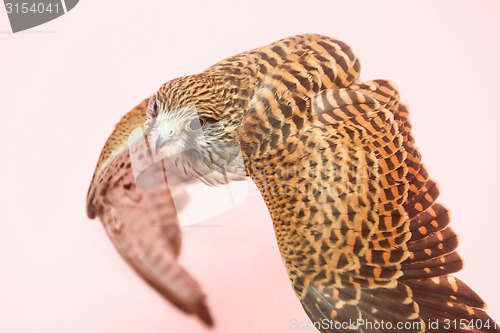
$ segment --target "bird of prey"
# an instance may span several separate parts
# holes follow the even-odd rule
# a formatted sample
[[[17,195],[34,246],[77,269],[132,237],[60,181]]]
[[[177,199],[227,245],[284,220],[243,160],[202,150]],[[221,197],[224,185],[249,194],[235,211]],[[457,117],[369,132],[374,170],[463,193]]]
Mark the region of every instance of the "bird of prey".
[[[185,175],[215,186],[249,176],[259,188],[272,218],[278,247],[295,293],[315,327],[322,332],[385,332],[395,330],[411,332],[500,332],[496,324],[485,311],[485,303],[470,287],[452,275],[463,267],[463,262],[457,251],[457,235],[450,227],[449,210],[436,201],[439,190],[436,182],[430,178],[412,138],[408,107],[401,102],[399,92],[392,82],[385,80],[361,81],[360,62],[347,43],[312,33],[285,38],[269,45],[230,57],[198,74],[174,79],[162,85],[155,94],[123,117],[104,147],[88,194],[88,216],[100,218],[116,248],[140,275],[164,296],[184,311],[198,315],[207,325],[212,323],[200,286],[176,261],[180,245],[180,233],[169,187],[170,179]],[[162,188],[138,185],[132,159],[144,170],[150,165],[166,178]],[[176,165],[178,174],[166,172],[165,161]],[[139,127],[138,140],[130,140],[133,130]],[[139,150],[144,151],[136,158],[130,157]]]

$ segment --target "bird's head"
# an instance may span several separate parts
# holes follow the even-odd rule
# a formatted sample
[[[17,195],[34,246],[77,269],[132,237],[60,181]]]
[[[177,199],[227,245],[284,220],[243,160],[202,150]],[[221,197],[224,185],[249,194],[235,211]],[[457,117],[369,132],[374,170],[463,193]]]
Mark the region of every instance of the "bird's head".
[[[187,174],[197,177],[213,185],[213,182],[202,178],[206,174],[215,171],[226,173],[234,169],[228,166],[240,152],[238,140],[236,135],[242,112],[234,111],[231,101],[231,95],[217,78],[200,74],[175,79],[162,85],[155,95],[150,98],[147,114],[146,126],[148,133],[148,138],[153,151],[159,159],[168,158],[172,159],[179,169]],[[240,166],[237,171],[241,173]]]

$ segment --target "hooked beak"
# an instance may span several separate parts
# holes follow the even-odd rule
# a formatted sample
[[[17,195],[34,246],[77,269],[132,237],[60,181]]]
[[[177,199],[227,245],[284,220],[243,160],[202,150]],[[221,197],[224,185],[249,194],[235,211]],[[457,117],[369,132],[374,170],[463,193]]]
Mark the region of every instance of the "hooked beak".
[[[167,125],[168,126],[162,126],[165,128],[160,128],[160,131],[157,138],[155,148],[156,153],[158,153],[160,149],[175,139],[176,135],[174,134],[176,134],[174,129]]]
[[[160,134],[157,139],[156,142],[156,148],[155,146],[156,153],[158,153],[160,149],[170,142],[174,140],[173,136]]]

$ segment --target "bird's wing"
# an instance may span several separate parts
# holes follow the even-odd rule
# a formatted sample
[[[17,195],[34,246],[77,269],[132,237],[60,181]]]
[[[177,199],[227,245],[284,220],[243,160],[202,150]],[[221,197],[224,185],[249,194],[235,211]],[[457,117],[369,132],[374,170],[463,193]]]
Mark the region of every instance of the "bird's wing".
[[[407,106],[401,102],[396,88],[390,81],[376,80],[368,83],[349,87],[355,91],[376,99],[393,117],[402,138],[403,149],[406,153],[404,164],[406,168],[405,178],[408,186],[402,206],[408,216],[410,237],[406,243],[408,258],[401,262],[402,275],[398,280],[410,287],[413,300],[417,303],[419,316],[428,324],[438,322],[437,326],[455,332],[467,330],[474,332],[500,332],[499,328],[484,310],[487,304],[466,284],[450,274],[457,272],[463,268],[463,262],[456,250],[458,245],[458,235],[449,227],[450,217],[448,209],[436,201],[440,192],[437,183],[429,177],[426,167],[422,162],[420,153],[414,145]],[[462,323],[455,327],[454,320]],[[465,330],[463,322],[467,322]]]
[[[291,122],[274,121],[269,132],[260,142],[266,149],[256,148],[247,165],[248,171],[260,189],[271,214],[280,251],[294,289],[308,315],[322,332],[375,332],[390,331],[387,325],[404,325],[404,331],[419,332],[430,330],[429,321],[439,320],[440,331],[459,332],[463,328],[453,324],[461,320],[485,323],[489,321],[490,329],[470,328],[474,332],[500,332],[485,311],[482,299],[464,283],[450,275],[462,268],[462,261],[456,252],[457,236],[448,226],[449,218],[447,209],[435,201],[439,192],[436,183],[429,178],[413,143],[405,105],[400,103],[397,91],[390,82],[380,80],[352,85],[346,88],[321,90],[306,104],[310,111],[302,128],[290,133]]]
[[[463,329],[463,322],[478,324],[483,328],[466,327],[471,331],[500,332],[486,312],[481,298],[464,283],[450,275],[462,268],[462,261],[456,252],[457,236],[448,226],[449,216],[447,209],[435,201],[439,192],[436,183],[430,179],[414,145],[406,106],[400,102],[397,90],[390,82],[381,80],[364,83],[359,79],[359,61],[346,44],[328,38],[314,42],[291,54],[266,77],[253,97],[239,131],[240,142],[248,173],[259,188],[271,214],[280,251],[294,289],[309,317],[322,332],[390,332],[390,327],[380,325],[381,321],[390,322],[395,330],[414,332],[433,330],[428,320],[438,321],[438,332],[457,332]]]
[[[170,170],[166,176],[164,163],[153,163],[146,137],[141,128],[145,121],[148,100],[145,100],[121,119],[102,151],[95,174],[90,186],[87,201],[87,213],[90,218],[99,217],[109,237],[120,254],[145,281],[171,302],[184,312],[197,315],[208,325],[212,325],[213,321],[205,304],[205,295],[197,281],[180,265],[177,259],[181,244],[181,234],[176,210],[168,183],[176,182],[181,176]],[[141,181],[137,182],[143,174],[148,174]]]

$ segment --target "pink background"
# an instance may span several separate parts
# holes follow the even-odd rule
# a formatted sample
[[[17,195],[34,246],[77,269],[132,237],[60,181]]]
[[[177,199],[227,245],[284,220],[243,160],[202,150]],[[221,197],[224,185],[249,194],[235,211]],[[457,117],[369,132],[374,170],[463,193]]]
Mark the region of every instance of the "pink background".
[[[71,12],[54,21],[20,34],[11,35],[6,13],[0,8],[0,188],[0,332],[121,332],[202,332],[206,329],[193,317],[186,316],[170,305],[138,278],[114,250],[99,222],[88,220],[85,213],[86,191],[102,145],[119,117],[170,78],[196,73],[223,58],[297,33],[314,32],[332,36],[350,43],[362,60],[362,79],[388,78],[396,81],[405,102],[410,105],[415,137],[431,175],[441,183],[441,199],[452,211],[453,225],[461,237],[460,251],[467,265],[459,275],[489,303],[489,315],[500,320],[499,258],[499,137],[498,78],[500,74],[499,1],[366,1],[209,1],[203,2],[82,0]],[[257,192],[251,187],[248,198],[235,209],[206,222],[223,226],[206,228],[194,226],[184,228],[182,262],[202,284],[217,325],[213,332],[290,332],[290,319],[308,320],[291,289],[276,246],[271,221]]]

